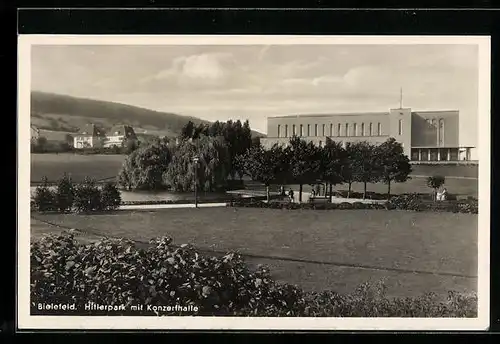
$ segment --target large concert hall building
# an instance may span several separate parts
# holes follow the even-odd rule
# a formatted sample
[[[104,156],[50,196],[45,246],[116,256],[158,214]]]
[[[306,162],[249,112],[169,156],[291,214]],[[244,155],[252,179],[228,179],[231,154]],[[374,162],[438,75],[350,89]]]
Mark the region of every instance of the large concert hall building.
[[[406,155],[413,161],[453,161],[476,160],[474,147],[461,147],[459,141],[459,110],[439,111],[413,111],[409,108],[401,108],[397,109],[391,109],[387,112],[355,113],[323,114],[310,114],[268,117],[267,126],[267,137],[260,140],[265,147],[270,147],[276,143],[286,144],[293,135],[315,143],[321,146],[329,139],[343,143],[361,141],[366,141],[376,144],[381,143],[392,137],[402,144]]]

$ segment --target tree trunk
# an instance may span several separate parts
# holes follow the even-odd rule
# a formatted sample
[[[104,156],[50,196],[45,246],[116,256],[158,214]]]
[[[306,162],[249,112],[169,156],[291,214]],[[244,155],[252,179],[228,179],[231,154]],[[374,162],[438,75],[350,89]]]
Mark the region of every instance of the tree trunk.
[[[388,192],[387,197],[388,201],[390,199],[391,191],[391,182],[389,179],[388,184]]]
[[[332,203],[332,199],[333,195],[332,194],[333,190],[333,186],[330,182],[329,187],[329,202]]]
[[[299,184],[299,203],[302,203],[302,198],[303,184]]]
[[[266,185],[266,195],[267,201],[269,204],[270,200],[270,189],[269,185]]]
[[[350,198],[351,190],[352,186],[352,182],[350,181],[349,180],[348,187],[348,193],[347,198]]]
[[[364,188],[363,197],[363,201],[366,197],[366,194],[367,184],[368,183],[364,182]]]

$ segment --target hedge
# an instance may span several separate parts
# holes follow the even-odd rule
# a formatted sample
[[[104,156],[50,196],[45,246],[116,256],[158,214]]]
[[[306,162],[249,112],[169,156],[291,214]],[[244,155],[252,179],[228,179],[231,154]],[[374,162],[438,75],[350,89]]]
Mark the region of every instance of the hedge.
[[[58,181],[56,189],[54,190],[50,188],[45,177],[42,185],[37,186],[31,201],[31,210],[34,211],[46,212],[51,211],[66,212],[70,211],[79,212],[106,211],[117,209],[121,202],[121,195],[114,183],[109,182],[100,187],[93,180],[86,178],[81,184],[73,184],[68,176],[65,176]]]
[[[433,294],[426,294],[419,297],[393,298],[387,297],[383,283],[362,285],[351,293],[344,295],[333,291],[307,292],[297,286],[275,281],[266,266],[260,266],[255,270],[251,270],[239,254],[232,252],[220,257],[203,255],[190,245],[174,247],[170,238],[153,239],[147,248],[137,248],[133,242],[125,240],[105,239],[97,243],[84,245],[78,244],[72,234],[64,233],[58,236],[52,235],[31,244],[31,314],[50,314],[52,312],[38,309],[38,304],[75,304],[76,310],[55,312],[59,314],[84,315],[177,315],[226,316],[268,316],[367,317],[477,317],[477,295],[451,292],[445,302]],[[101,310],[84,310],[86,305],[92,302],[99,305],[108,305],[117,307],[109,312]],[[182,305],[191,311],[167,310],[161,306]],[[144,304],[143,310],[132,311],[131,305]]]
[[[252,200],[239,200],[228,204],[226,206],[237,207],[267,208],[272,209],[311,209],[315,210],[354,209],[374,209],[397,210],[420,211],[447,212],[478,214],[478,201],[475,199],[471,199],[459,201],[439,202],[427,202],[421,199],[418,194],[404,194],[392,197],[389,201],[382,203],[343,202],[339,203],[320,203],[316,204],[312,203],[269,202],[269,203]]]

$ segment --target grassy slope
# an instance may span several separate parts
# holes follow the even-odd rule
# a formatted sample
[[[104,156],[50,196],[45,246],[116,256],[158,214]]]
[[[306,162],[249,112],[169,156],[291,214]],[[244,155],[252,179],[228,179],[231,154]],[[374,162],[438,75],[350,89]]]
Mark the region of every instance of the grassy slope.
[[[332,289],[342,292],[351,292],[354,287],[366,281],[387,278],[388,293],[394,296],[420,295],[431,291],[444,296],[447,290],[474,291],[476,280],[457,277],[415,274],[337,266],[330,263],[360,264],[382,267],[455,273],[469,275],[477,275],[477,215],[445,213],[447,214],[386,211],[288,211],[278,210],[213,208],[209,209],[173,209],[151,212],[125,212],[87,216],[73,215],[36,215],[40,218],[74,228],[97,230],[104,234],[146,241],[157,236],[171,236],[176,244],[193,243],[199,248],[219,250],[238,250],[243,253],[273,257],[284,257],[304,260],[304,262],[294,262],[262,258],[248,259],[251,264],[261,263],[270,265],[274,276],[281,280],[298,284],[308,289]],[[51,229],[35,221],[32,227],[32,236],[37,237]],[[326,264],[311,263],[307,260],[320,261]]]
[[[160,112],[133,106],[111,102],[93,100],[40,92],[32,92],[31,103],[31,118],[32,124],[44,129],[68,132],[74,132],[87,123],[95,123],[107,129],[116,124],[122,123],[132,125],[139,132],[145,131],[159,135],[178,135],[185,124],[190,120],[196,124],[209,122],[197,118],[170,113]],[[263,136],[263,134],[255,132],[252,134]]]

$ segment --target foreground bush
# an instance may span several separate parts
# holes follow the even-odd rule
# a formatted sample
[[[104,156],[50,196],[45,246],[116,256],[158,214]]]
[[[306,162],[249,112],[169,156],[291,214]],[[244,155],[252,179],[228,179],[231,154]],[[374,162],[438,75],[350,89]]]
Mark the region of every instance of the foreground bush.
[[[44,314],[36,308],[39,303],[49,303],[76,304],[77,311],[73,311],[68,314],[89,315],[105,314],[122,315],[191,315],[177,311],[164,312],[161,308],[154,311],[148,307],[179,304],[185,307],[197,307],[196,315],[275,316],[386,317],[477,317],[477,298],[475,294],[467,295],[451,293],[447,301],[441,301],[434,295],[430,294],[414,298],[387,298],[384,285],[362,285],[351,294],[343,295],[330,291],[318,293],[306,292],[296,286],[276,282],[270,275],[269,270],[261,266],[254,271],[249,268],[240,255],[233,252],[221,257],[203,255],[190,245],[174,247],[169,238],[153,239],[147,248],[138,248],[130,241],[106,239],[91,245],[79,245],[70,233],[57,236],[50,236],[31,244],[31,292],[32,314]],[[90,302],[115,306],[124,305],[123,309],[113,312],[85,310],[84,306]],[[143,311],[131,311],[130,307],[139,304],[145,305]]]

